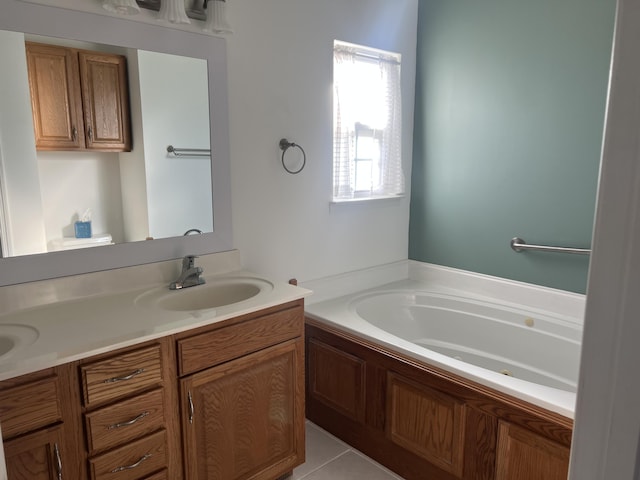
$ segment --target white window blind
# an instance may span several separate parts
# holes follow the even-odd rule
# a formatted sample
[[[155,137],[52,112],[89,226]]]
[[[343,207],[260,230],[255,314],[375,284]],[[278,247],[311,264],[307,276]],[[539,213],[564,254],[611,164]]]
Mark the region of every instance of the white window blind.
[[[396,196],[404,194],[404,179],[401,160],[401,85],[400,81],[401,55],[335,41],[334,46],[334,111],[333,198],[335,202]]]

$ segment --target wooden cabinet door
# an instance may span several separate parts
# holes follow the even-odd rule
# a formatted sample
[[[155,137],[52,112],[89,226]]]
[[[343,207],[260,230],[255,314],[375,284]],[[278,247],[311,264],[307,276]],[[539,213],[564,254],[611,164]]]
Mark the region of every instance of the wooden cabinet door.
[[[118,55],[79,51],[79,60],[82,88],[82,100],[84,107],[85,131],[86,148],[104,151],[126,151],[131,149],[131,144],[129,118],[130,118],[126,66],[126,58]]]
[[[534,433],[501,420],[499,426],[496,465],[496,480],[566,480],[568,475],[569,455],[569,448],[563,446]]]
[[[299,339],[286,342],[194,374],[181,380],[182,419],[185,443],[186,478],[190,480],[232,480],[236,479],[271,480],[291,470],[304,461],[304,388],[303,341]]]
[[[5,452],[8,480],[54,480],[65,478],[64,453],[64,438],[62,424],[5,442],[4,446]]]
[[[55,46],[27,43],[26,50],[30,90],[33,114],[35,139],[37,150],[74,150],[84,148],[84,135],[78,66],[75,51]]]

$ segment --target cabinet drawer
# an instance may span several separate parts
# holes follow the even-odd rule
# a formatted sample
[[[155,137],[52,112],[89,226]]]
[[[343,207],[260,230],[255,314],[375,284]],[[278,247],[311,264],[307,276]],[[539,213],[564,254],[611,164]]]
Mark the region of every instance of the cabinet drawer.
[[[166,466],[166,432],[163,430],[142,439],[125,445],[115,450],[93,458],[89,460],[91,480],[135,480],[142,479],[161,469]]]
[[[162,388],[100,409],[85,415],[88,447],[90,453],[119,445],[143,436],[161,428],[164,424],[163,393]]]
[[[162,470],[162,471],[145,478],[142,480],[168,480],[168,473],[166,469]]]
[[[81,371],[84,401],[86,406],[91,406],[132,394],[145,388],[162,383],[161,354],[160,345],[147,348],[137,350],[82,366]]]
[[[262,349],[302,335],[304,325],[302,308],[297,307],[267,315],[238,324],[218,329],[178,341],[179,375],[186,375]]]
[[[27,384],[13,387],[3,391],[0,395],[0,423],[2,427],[2,434],[5,439],[55,423],[62,419],[59,402],[57,377],[53,376]]]

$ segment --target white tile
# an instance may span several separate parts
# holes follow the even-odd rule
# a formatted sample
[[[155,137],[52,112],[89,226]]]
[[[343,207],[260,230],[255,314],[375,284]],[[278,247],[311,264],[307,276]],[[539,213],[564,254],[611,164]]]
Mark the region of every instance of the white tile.
[[[310,422],[307,422],[305,438],[306,442],[306,460],[304,464],[294,469],[293,476],[293,480],[301,479],[301,478],[348,451],[350,447]]]
[[[378,480],[395,480],[399,478],[383,469],[373,462],[353,451],[348,451],[325,465],[306,476],[303,480],[353,480],[357,479]]]
[[[372,463],[382,470],[386,472],[391,478],[398,480],[404,480],[404,478],[382,465],[378,463],[361,452],[357,450],[353,449],[350,451],[352,451],[368,461]]]

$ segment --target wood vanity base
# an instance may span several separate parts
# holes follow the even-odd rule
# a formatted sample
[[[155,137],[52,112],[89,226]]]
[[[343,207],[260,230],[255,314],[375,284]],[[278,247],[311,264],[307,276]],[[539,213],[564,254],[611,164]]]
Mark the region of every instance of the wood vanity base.
[[[304,302],[297,300],[180,333],[27,375],[0,382],[0,414],[9,480],[166,480],[273,480],[290,474],[305,458],[304,429]]]

